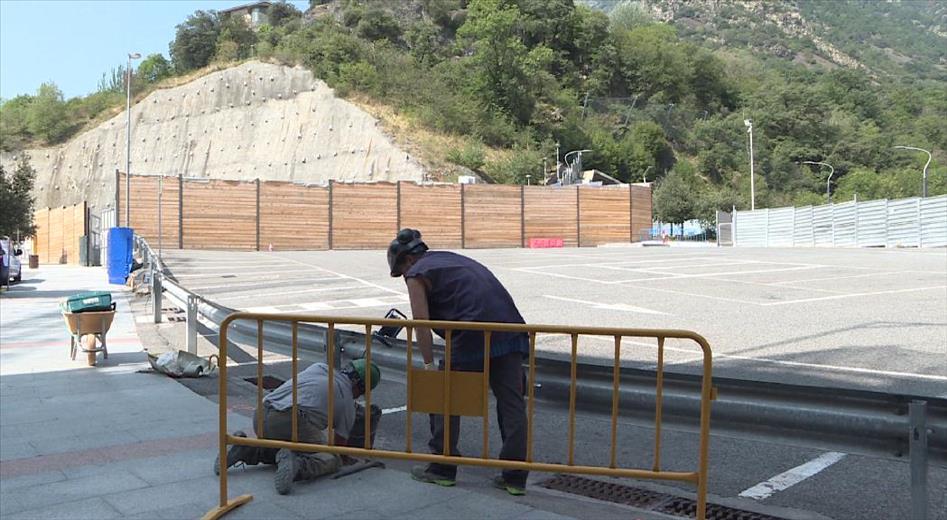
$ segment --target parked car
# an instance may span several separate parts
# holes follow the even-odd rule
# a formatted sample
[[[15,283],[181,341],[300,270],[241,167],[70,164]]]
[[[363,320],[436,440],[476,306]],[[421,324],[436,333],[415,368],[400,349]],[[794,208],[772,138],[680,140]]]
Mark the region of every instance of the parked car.
[[[17,282],[21,282],[22,272],[22,268],[19,256],[22,255],[22,250],[14,248],[12,241],[5,235],[0,238],[0,267],[0,281],[4,284],[8,285],[10,280]]]

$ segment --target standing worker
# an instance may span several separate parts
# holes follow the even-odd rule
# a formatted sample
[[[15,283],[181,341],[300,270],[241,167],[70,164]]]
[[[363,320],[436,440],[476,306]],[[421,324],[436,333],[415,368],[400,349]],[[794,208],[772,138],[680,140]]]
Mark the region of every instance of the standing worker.
[[[486,267],[470,258],[447,251],[429,251],[418,230],[402,229],[388,247],[387,257],[392,277],[404,276],[414,319],[474,322],[525,323],[508,291]],[[491,332],[489,384],[497,402],[497,416],[503,443],[499,459],[522,461],[526,458],[527,422],[523,390],[523,359],[529,352],[527,333]],[[482,331],[465,330],[452,332],[451,370],[483,372],[484,336]],[[413,468],[412,475],[415,480],[446,486],[455,486],[456,466],[432,463]],[[528,471],[506,469],[492,481],[494,486],[513,495],[524,495]],[[444,454],[444,416],[431,414],[430,450],[436,454]],[[426,369],[433,370],[432,331],[425,327],[417,327],[417,341]],[[460,456],[457,446],[460,427],[460,416],[450,416],[449,456]],[[444,331],[434,329],[439,336],[444,337]]]
[[[341,459],[337,454],[296,452],[287,449],[263,448],[235,445],[227,453],[227,469],[238,463],[253,465],[261,464],[276,464],[275,485],[278,494],[290,493],[294,481],[310,480],[338,471],[341,466]],[[325,444],[324,430],[328,427],[328,366],[324,363],[315,363],[297,375],[297,417],[298,443]],[[363,359],[356,359],[334,373],[334,428],[336,445],[347,445],[347,440],[340,432],[351,437],[356,422],[357,406],[355,400],[365,392],[366,364]],[[263,432],[257,431],[258,421],[253,422],[256,436],[261,439],[292,441],[292,382],[291,378],[264,397],[262,407],[256,410],[256,418],[263,417]],[[371,389],[375,388],[381,378],[381,371],[371,362]],[[219,455],[214,465],[215,475],[220,473]],[[376,430],[376,414],[372,413],[372,431]],[[245,432],[237,431],[234,436],[246,437]]]

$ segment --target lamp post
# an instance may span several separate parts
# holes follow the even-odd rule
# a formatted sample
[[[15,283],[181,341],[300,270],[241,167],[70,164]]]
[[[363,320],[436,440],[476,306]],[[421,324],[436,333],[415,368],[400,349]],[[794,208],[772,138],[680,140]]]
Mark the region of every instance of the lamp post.
[[[744,123],[747,128],[747,132],[749,135],[749,152],[750,174],[751,200],[751,211],[755,210],[755,182],[754,175],[753,152],[753,144],[752,121],[749,119],[745,119]]]
[[[126,111],[127,117],[126,134],[126,166],[125,213],[125,227],[130,227],[130,155],[131,133],[130,99],[131,87],[131,61],[142,56],[138,53],[129,53],[126,71],[127,79],[127,88]]]
[[[927,197],[928,175],[928,167],[932,160],[932,155],[930,151],[920,148],[909,146],[903,146],[899,145],[893,147],[896,149],[904,149],[908,150],[921,151],[927,153],[928,159],[923,169],[922,180],[922,197],[925,198]]]
[[[821,165],[825,166],[830,168],[830,173],[826,182],[826,191],[827,201],[830,201],[830,183],[831,179],[834,174],[834,168],[827,163],[818,161],[802,161],[802,164]]]

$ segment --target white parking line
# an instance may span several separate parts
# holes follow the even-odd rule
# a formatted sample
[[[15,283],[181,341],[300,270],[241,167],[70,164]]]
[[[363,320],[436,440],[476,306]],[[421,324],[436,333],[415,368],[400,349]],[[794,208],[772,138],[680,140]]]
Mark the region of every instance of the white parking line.
[[[402,412],[407,410],[407,406],[405,405],[403,406],[390,408],[382,409],[382,414],[384,415],[394,413]]]
[[[585,304],[597,309],[614,310],[640,313],[658,315],[668,315],[668,313],[653,310],[626,304],[620,303],[609,304],[570,298],[554,296],[552,295],[544,295],[545,298],[568,302]]]
[[[928,287],[923,287],[874,292],[841,294],[837,295],[784,301],[763,303],[762,306],[772,306],[815,302],[819,301],[843,299],[847,298],[901,293],[939,289],[943,290],[947,289],[947,286],[932,286]]]
[[[741,492],[738,496],[758,500],[763,500],[802,481],[815,475],[844,458],[846,454],[838,452],[827,452],[812,460],[773,477]]]
[[[383,291],[399,295],[406,296],[406,293],[383,286],[357,277],[329,270],[322,267],[306,263],[301,261],[286,257],[283,259],[290,261],[306,266],[316,268],[336,276],[347,278],[378,289]]]
[[[291,295],[318,292],[330,292],[342,290],[358,289],[363,287],[360,285],[340,285],[338,286],[332,286],[312,288],[295,291],[280,291],[278,296]],[[258,294],[250,294],[234,296],[228,296],[227,301],[243,299],[258,299],[262,296]],[[332,278],[331,280],[338,280],[338,278]]]

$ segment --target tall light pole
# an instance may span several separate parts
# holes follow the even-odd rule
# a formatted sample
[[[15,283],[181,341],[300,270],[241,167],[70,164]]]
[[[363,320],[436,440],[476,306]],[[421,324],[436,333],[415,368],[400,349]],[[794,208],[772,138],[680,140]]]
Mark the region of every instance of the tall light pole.
[[[928,159],[923,169],[922,180],[922,197],[927,198],[928,174],[928,167],[932,160],[932,155],[930,151],[923,149],[915,147],[909,146],[903,146],[899,145],[893,147],[896,149],[904,149],[908,150],[921,151],[927,153]]]
[[[755,183],[754,174],[753,151],[753,144],[752,121],[749,119],[745,119],[744,123],[748,130],[747,131],[749,135],[749,152],[750,174],[751,200],[751,211],[755,210]]]
[[[126,134],[126,169],[125,210],[125,227],[130,227],[130,155],[131,133],[130,95],[131,93],[131,61],[142,56],[138,53],[129,53],[126,71],[127,81],[127,90],[126,111],[127,117]]]
[[[830,201],[830,183],[831,179],[834,174],[834,168],[827,163],[818,161],[802,161],[802,164],[821,165],[825,166],[830,168],[830,173],[826,182],[826,193],[827,201]]]
[[[569,184],[576,184],[577,176],[574,170],[575,162],[580,161],[583,153],[592,152],[588,149],[583,149],[581,150],[576,150],[566,153],[563,159],[569,169]],[[569,163],[568,157],[573,154],[578,154],[578,158],[571,166]]]

